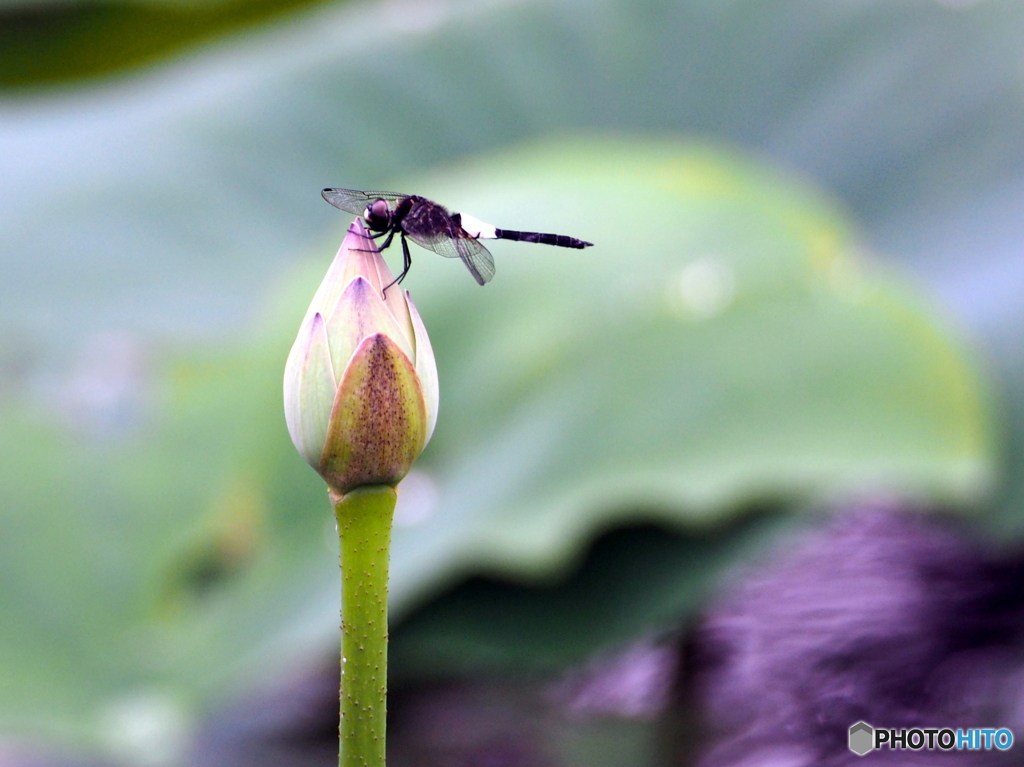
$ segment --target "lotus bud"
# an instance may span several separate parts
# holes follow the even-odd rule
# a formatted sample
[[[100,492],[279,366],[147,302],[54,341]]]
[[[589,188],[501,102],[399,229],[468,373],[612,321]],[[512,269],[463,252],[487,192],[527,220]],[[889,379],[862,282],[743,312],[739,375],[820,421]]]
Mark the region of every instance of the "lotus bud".
[[[304,317],[285,367],[284,399],[287,427],[298,452],[322,476],[334,494],[343,495],[357,487],[368,485],[398,485],[430,438],[436,422],[439,397],[436,364],[425,327],[407,291],[401,290],[359,218],[354,221]]]

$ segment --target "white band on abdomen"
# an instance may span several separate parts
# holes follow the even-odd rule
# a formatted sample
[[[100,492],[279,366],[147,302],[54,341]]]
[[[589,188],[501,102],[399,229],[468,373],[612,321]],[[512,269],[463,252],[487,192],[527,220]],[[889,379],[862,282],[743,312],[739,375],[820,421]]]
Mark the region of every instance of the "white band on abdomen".
[[[461,226],[467,233],[476,238],[481,239],[497,239],[495,227],[485,223],[468,214],[461,213]]]

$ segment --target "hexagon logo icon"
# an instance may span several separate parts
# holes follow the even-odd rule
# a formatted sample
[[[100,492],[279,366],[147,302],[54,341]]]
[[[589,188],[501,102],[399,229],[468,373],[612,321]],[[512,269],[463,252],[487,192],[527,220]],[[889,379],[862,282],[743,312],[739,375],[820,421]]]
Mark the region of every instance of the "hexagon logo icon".
[[[873,727],[865,722],[861,721],[853,725],[849,729],[849,739],[848,744],[850,750],[859,756],[863,756],[873,750]]]

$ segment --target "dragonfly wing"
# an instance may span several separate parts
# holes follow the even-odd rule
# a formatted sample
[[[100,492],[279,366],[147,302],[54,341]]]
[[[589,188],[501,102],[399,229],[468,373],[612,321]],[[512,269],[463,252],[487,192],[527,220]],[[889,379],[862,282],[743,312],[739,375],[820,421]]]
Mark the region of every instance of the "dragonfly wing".
[[[490,281],[495,275],[495,264],[491,253],[477,240],[473,238],[460,238],[454,241],[461,259],[479,284],[483,285]]]
[[[378,199],[383,199],[391,202],[395,202],[408,196],[403,194],[384,191],[364,191],[334,188],[322,189],[322,197],[333,206],[347,212],[359,215],[363,214],[367,205]]]
[[[411,233],[407,234],[412,240],[421,246],[447,258],[460,258],[479,285],[484,285],[492,279],[495,273],[495,266],[493,258],[489,251],[476,239],[468,236],[464,232],[460,232],[460,236],[452,236],[448,233],[432,235],[428,237]]]

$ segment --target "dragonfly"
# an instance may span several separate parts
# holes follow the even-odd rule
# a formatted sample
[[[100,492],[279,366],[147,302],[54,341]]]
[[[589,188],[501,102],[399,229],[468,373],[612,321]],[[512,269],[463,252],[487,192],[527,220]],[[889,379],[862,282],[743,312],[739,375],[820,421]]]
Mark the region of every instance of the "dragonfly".
[[[420,196],[383,191],[363,191],[335,188],[322,190],[322,197],[333,206],[347,212],[362,216],[374,239],[386,236],[379,250],[387,249],[397,234],[402,244],[404,260],[402,273],[390,284],[401,283],[410,270],[411,258],[407,238],[424,248],[447,258],[459,258],[482,287],[496,274],[493,256],[479,240],[484,239],[505,239],[579,249],[590,247],[592,243],[564,235],[498,229],[468,214],[449,212],[444,206]]]

